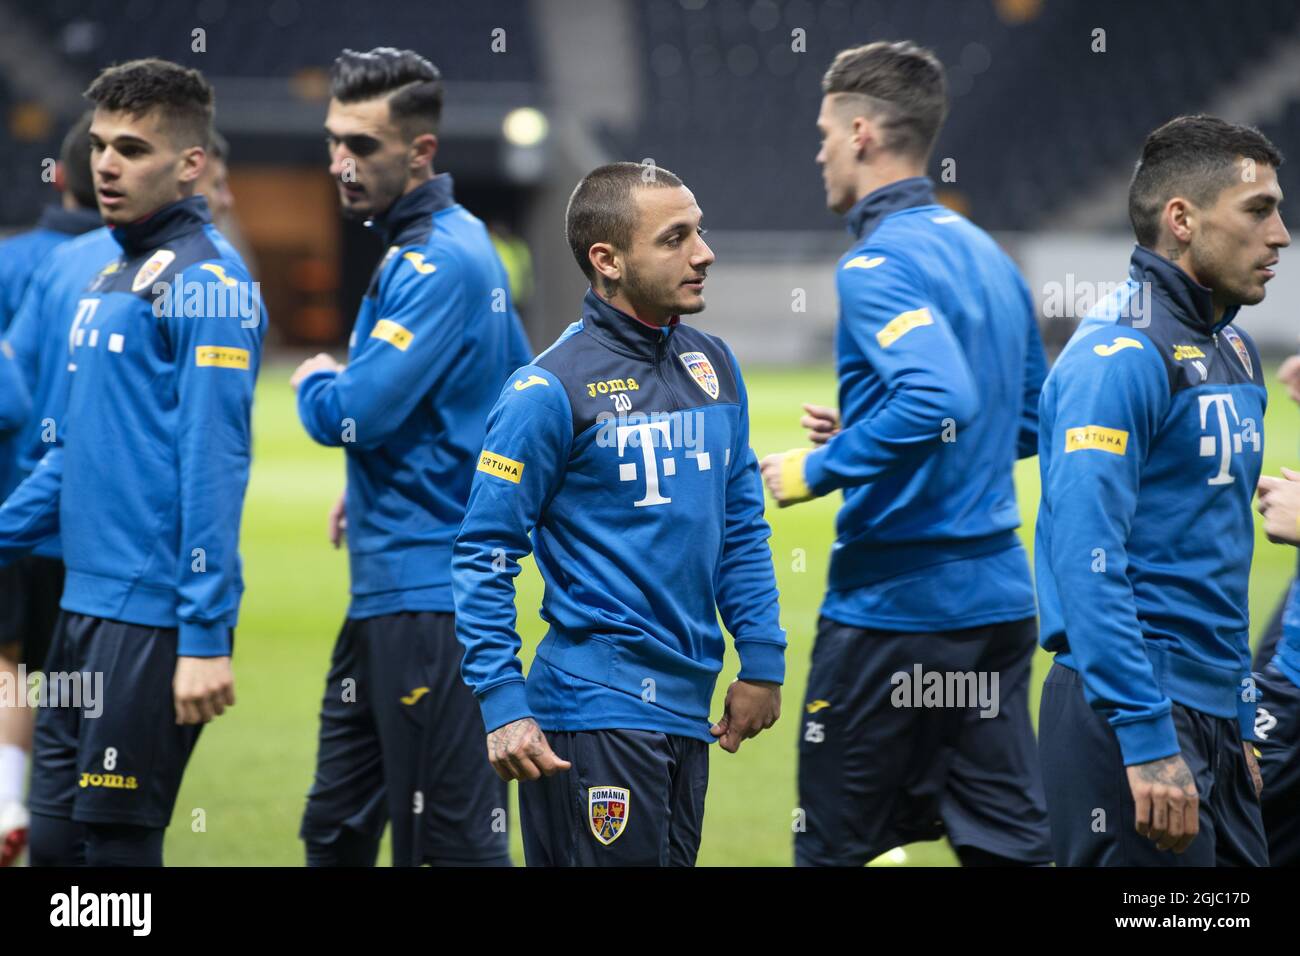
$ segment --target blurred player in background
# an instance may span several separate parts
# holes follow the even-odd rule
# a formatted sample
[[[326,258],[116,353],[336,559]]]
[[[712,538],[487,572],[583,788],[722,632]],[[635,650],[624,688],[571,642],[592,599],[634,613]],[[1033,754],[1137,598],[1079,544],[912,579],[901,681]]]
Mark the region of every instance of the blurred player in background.
[[[1262,302],[1279,250],[1291,241],[1279,213],[1278,151],[1259,131],[1206,116],[1184,116],[1149,134],[1130,187],[1129,212],[1137,240],[1127,282],[1087,315],[1049,376],[1043,392],[1040,443],[1042,490],[1035,551],[1044,648],[1057,656],[1042,691],[1040,745],[1056,863],[1063,865],[1268,865],[1255,752],[1256,694],[1250,668],[1248,582],[1254,539],[1251,503],[1263,460],[1262,428],[1267,396],[1254,343],[1233,324],[1242,306]]]
[[[264,323],[259,300],[236,253],[211,225],[206,200],[192,193],[204,166],[213,109],[212,90],[199,72],[160,60],[139,60],[105,69],[85,93],[96,105],[91,130],[91,164],[100,209],[121,252],[80,297],[69,338],[72,366],[65,425],[32,474],[0,508],[0,560],[30,550],[58,531],[67,568],[61,615],[46,665],[48,675],[82,673],[93,683],[77,707],[59,699],[40,709],[36,726],[31,797],[31,856],[33,865],[160,865],[165,828],[201,725],[235,703],[230,656],[242,585],[237,542],[251,447],[250,416]]]
[[[90,167],[89,111],[66,133],[56,169],[56,183],[62,194],[60,206],[47,208],[35,230],[0,244],[0,349],[12,360],[8,366],[23,377],[31,406],[26,414],[10,428],[0,421],[0,501],[30,473],[32,465],[29,442],[32,407],[43,409],[45,396],[31,380],[26,332],[19,329],[22,307],[43,284],[52,254],[86,232],[101,226]],[[0,669],[18,687],[20,663],[28,672],[41,670],[51,640],[63,584],[63,568],[57,554],[57,539],[53,539],[0,571]],[[26,841],[27,815],[23,800],[35,713],[31,707],[0,707],[0,867],[11,864]]]
[[[428,60],[410,51],[380,48],[364,53],[347,50],[334,62],[326,134],[344,216],[368,220],[387,245],[356,319],[346,368],[324,354],[305,361],[292,376],[303,426],[318,443],[346,449],[348,488],[331,515],[331,539],[337,547],[347,525],[352,602],[335,646],[321,709],[317,767],[301,828],[309,865],[374,865],[386,820],[392,822],[393,865],[509,865],[505,786],[482,757],[482,722],[472,695],[459,678],[461,649],[456,639],[450,563],[452,545],[464,511],[490,405],[508,373],[532,356],[509,297],[508,279],[483,224],[455,201],[450,175],[433,173],[443,97],[441,74]]]
[[[1037,400],[1046,367],[1031,297],[1015,265],[985,232],[936,202],[925,168],[947,110],[944,69],[932,52],[906,42],[872,44],[840,52],[823,80],[820,162],[830,208],[845,216],[856,241],[838,267],[840,411],[807,405],[804,422],[816,447],[767,457],[762,466],[772,497],[785,506],[843,489],[828,586],[814,647],[799,752],[799,791],[807,827],[795,835],[796,864],[858,866],[901,844],[947,836],[963,865],[1044,864],[1050,860],[1046,817],[1027,697],[1036,636],[1035,605],[1027,558],[1015,530],[1020,522],[1013,481],[1014,462],[1037,452]],[[969,674],[970,697],[924,708],[898,681]],[[983,679],[986,700],[973,691]]]
[[[785,649],[756,459],[749,447],[748,401],[735,357],[721,340],[680,323],[680,315],[703,311],[702,288],[713,254],[702,238],[701,211],[681,180],[666,169],[620,162],[597,168],[580,182],[568,204],[565,236],[590,283],[579,320],[533,363],[511,376],[494,407],[453,563],[459,637],[465,648],[464,674],[481,703],[491,765],[505,779],[518,779],[525,855],[529,866],[693,865],[698,854],[708,777],[708,744],[716,738],[731,753],[778,718]],[[546,584],[541,615],[551,626],[525,680],[518,656],[514,578],[530,550]],[[740,676],[728,689],[723,718],[711,726],[708,715],[724,649],[719,612],[740,656]]]
[[[1288,591],[1278,628],[1279,636],[1272,654],[1257,654],[1254,665],[1258,693],[1253,742],[1263,784],[1261,802],[1263,821],[1268,843],[1270,866],[1300,866],[1300,738],[1300,587],[1293,581]],[[1284,469],[1282,477],[1264,476],[1260,478],[1258,508],[1265,519],[1265,532],[1273,542],[1300,545],[1300,472]]]

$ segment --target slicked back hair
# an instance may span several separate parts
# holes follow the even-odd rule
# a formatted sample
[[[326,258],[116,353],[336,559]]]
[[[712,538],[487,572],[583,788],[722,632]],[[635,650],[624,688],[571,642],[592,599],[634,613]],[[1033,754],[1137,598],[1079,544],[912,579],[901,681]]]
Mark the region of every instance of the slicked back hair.
[[[865,98],[863,113],[878,121],[885,135],[884,149],[898,155],[923,161],[930,155],[948,110],[944,68],[934,52],[908,41],[890,42],[880,41],[840,51],[822,79],[823,94],[851,94]]]
[[[214,96],[211,86],[199,71],[163,59],[150,58],[130,61],[103,69],[83,95],[99,108],[113,112],[126,112],[137,117],[155,109],[159,111],[164,129],[175,145],[183,148],[208,146],[214,107]]]
[[[427,133],[437,134],[441,118],[444,92],[440,71],[429,60],[410,50],[400,50],[390,47],[379,47],[366,52],[345,49],[331,67],[331,96],[342,103],[353,103],[387,96],[392,121],[408,139]]]
[[[1244,159],[1277,168],[1285,161],[1280,150],[1255,127],[1232,124],[1213,116],[1199,114],[1176,117],[1152,132],[1145,141],[1129,190],[1129,215],[1138,244],[1152,249],[1157,245],[1162,212],[1170,199],[1180,195],[1203,208],[1213,205],[1222,191],[1247,173],[1239,161]]]
[[[684,185],[681,179],[666,168],[630,162],[618,162],[597,167],[583,178],[572,193],[566,209],[565,234],[576,261],[589,281],[596,282],[596,273],[587,254],[594,243],[607,243],[621,250],[629,249],[636,225],[635,190],[643,188],[676,188]]]

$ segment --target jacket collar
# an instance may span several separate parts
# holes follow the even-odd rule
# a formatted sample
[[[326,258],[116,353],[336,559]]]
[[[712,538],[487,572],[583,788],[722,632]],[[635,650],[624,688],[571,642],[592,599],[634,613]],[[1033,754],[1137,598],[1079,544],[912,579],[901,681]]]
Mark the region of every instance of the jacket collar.
[[[206,198],[201,195],[195,195],[166,205],[137,221],[110,227],[113,236],[129,259],[172,242],[187,234],[196,231],[212,221]]]
[[[680,321],[680,316],[673,316],[667,326],[662,327],[650,325],[610,304],[589,288],[583,300],[582,320],[584,329],[592,331],[615,350],[641,358],[654,359],[669,340]]]
[[[401,196],[382,214],[368,221],[367,225],[378,232],[386,245],[402,244],[410,232],[423,231],[427,219],[438,212],[455,204],[452,178],[448,173],[442,173]]]
[[[1223,317],[1216,324],[1211,290],[1199,284],[1173,262],[1142,246],[1135,246],[1130,263],[1130,277],[1140,283],[1148,283],[1153,295],[1161,300],[1182,323],[1207,335],[1215,333],[1233,321],[1240,309],[1240,305],[1234,305],[1225,310]]]
[[[84,209],[68,210],[56,205],[51,205],[44,208],[37,224],[37,228],[61,233],[71,236],[78,236],[104,225],[97,211]]]
[[[933,184],[929,178],[923,176],[903,179],[890,183],[871,192],[857,202],[846,214],[846,225],[850,232],[861,241],[873,232],[883,218],[893,213],[904,209],[934,204]]]

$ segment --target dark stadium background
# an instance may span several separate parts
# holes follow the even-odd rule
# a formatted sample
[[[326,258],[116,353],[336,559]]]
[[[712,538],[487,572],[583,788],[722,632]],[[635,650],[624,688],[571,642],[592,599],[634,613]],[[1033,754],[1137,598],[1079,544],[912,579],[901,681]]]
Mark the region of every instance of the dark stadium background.
[[[472,0],[270,0],[42,0],[0,0],[0,234],[28,228],[55,195],[40,173],[83,105],[79,94],[100,68],[132,57],[159,56],[202,69],[217,91],[217,126],[230,143],[237,240],[250,256],[271,320],[255,415],[256,446],[242,540],[247,586],[235,657],[239,705],[206,730],[188,772],[167,844],[168,863],[301,863],[297,824],[311,774],[317,710],[330,647],[346,606],[346,560],[325,543],[326,513],[343,484],[341,454],[312,445],[297,421],[288,379],[294,360],[322,348],[342,357],[354,311],[381,250],[364,228],[340,221],[323,139],[330,62],[343,47],[410,46],[439,65],[447,84],[437,169],[454,174],[460,201],[511,241],[515,263],[531,261],[532,288],[520,305],[535,347],[545,347],[576,315],[584,284],[562,236],[564,204],[580,176],[603,161],[649,159],[680,174],[698,197],[715,253],[701,325],[729,340],[746,366],[758,454],[800,445],[799,402],[833,403],[834,262],[850,241],[840,222],[824,208],[814,126],[823,72],[837,49],[878,39],[911,39],[935,49],[948,71],[952,110],[931,167],[943,201],[986,227],[1017,258],[1040,305],[1048,345],[1065,341],[1081,307],[1053,308],[1053,291],[1123,280],[1132,241],[1125,215],[1126,183],[1146,132],[1176,114],[1205,111],[1261,127],[1293,159],[1279,171],[1284,192],[1300,198],[1300,4],[1289,0],[925,0]],[[789,864],[798,715],[837,501],[768,513],[790,649],[785,718],[734,757],[714,755],[701,864]],[[1248,311],[1247,326],[1273,358],[1294,349],[1300,325],[1300,279],[1285,252],[1265,303]],[[1257,633],[1290,575],[1295,557],[1259,535],[1251,591]],[[1270,373],[1266,472],[1295,462],[1300,417]],[[540,585],[530,565],[521,579],[520,626],[528,654],[544,630],[535,613]],[[1036,461],[1025,461],[1016,474],[1029,546],[1038,494]],[[893,855],[890,862],[951,863],[941,844]],[[736,674],[729,656],[719,687]]]

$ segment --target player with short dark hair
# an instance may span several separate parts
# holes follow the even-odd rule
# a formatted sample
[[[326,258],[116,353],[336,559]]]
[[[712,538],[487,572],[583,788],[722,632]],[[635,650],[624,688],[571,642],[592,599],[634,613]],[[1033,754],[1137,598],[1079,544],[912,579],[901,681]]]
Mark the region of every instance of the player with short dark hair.
[[[333,92],[325,127],[344,216],[368,220],[387,245],[356,318],[346,368],[324,354],[304,362],[293,375],[302,424],[317,442],[346,450],[347,488],[331,516],[331,537],[337,547],[345,526],[351,566],[351,605],[335,646],[322,702],[316,774],[300,827],[309,865],[374,865],[385,822],[391,819],[393,865],[509,865],[505,787],[482,758],[482,726],[474,699],[459,678],[461,649],[456,640],[450,562],[491,404],[505,376],[532,355],[509,296],[508,279],[482,222],[455,201],[451,176],[433,170],[442,100],[441,74],[428,60],[409,50],[380,48],[364,53],[345,50],[332,67]]]
[[[806,824],[795,837],[796,864],[858,866],[904,843],[946,836],[964,865],[1039,864],[1048,862],[1047,826],[1027,694],[1036,635],[1034,598],[1027,559],[1015,530],[1020,522],[1013,481],[1015,461],[1036,454],[1037,395],[1046,368],[1032,300],[1015,264],[982,229],[938,203],[924,171],[947,110],[943,68],[933,53],[910,42],[880,43],[843,50],[823,78],[819,155],[829,208],[845,216],[856,243],[839,261],[837,348],[841,411],[806,405],[804,422],[816,447],[765,457],[762,471],[773,496],[784,506],[843,489],[827,592],[818,624],[799,746],[799,791]],[[954,689],[946,698],[920,692],[935,683]]]
[[[16,375],[20,382],[10,384],[10,399],[25,396],[29,405],[21,420],[5,414],[0,421],[0,501],[27,476],[24,443],[33,401],[40,407],[41,394],[34,396],[18,327],[22,308],[40,284],[54,252],[100,224],[91,177],[89,129],[91,114],[88,110],[64,135],[54,181],[61,192],[61,204],[47,208],[36,229],[0,244],[0,338],[0,352],[5,353],[4,371]],[[32,671],[41,669],[50,644],[62,587],[62,565],[40,550],[0,569],[0,668],[18,687],[21,665]],[[13,863],[25,845],[28,817],[23,798],[34,719],[33,708],[0,707],[0,867]]]
[[[230,654],[242,590],[238,536],[251,447],[250,413],[264,327],[260,301],[236,253],[210,224],[206,201],[192,192],[203,170],[213,105],[212,90],[198,71],[150,58],[104,69],[85,93],[96,106],[90,130],[91,162],[98,202],[121,252],[83,291],[71,326],[66,422],[55,445],[0,509],[0,560],[28,551],[58,531],[67,569],[61,614],[46,665],[48,673],[101,675],[100,712],[91,712],[91,701],[53,701],[39,709],[33,750],[31,854],[33,865],[161,865],[163,834],[201,726],[235,703]]]
[[[784,646],[757,463],[750,448],[747,398],[736,360],[723,341],[681,323],[679,316],[702,312],[705,275],[715,258],[703,239],[700,208],[677,176],[658,166],[619,163],[599,167],[582,179],[569,200],[565,231],[580,268],[592,281],[580,317],[552,346],[508,380],[493,410],[453,562],[458,636],[465,647],[464,674],[481,704],[491,764],[504,779],[519,779],[524,850],[528,865],[693,865],[698,851],[708,778],[708,744],[717,738],[729,753],[779,717]],[[513,579],[530,550],[546,584],[540,615],[550,624],[525,681],[518,655]],[[708,711],[724,652],[719,611],[740,659],[739,677],[728,689],[723,717],[711,725]]]
[[[1035,542],[1043,647],[1057,655],[1044,685],[1040,711],[1040,745],[1055,860],[1059,865],[1268,865],[1255,752],[1256,690],[1250,667],[1248,578],[1254,539],[1251,500],[1262,466],[1265,390],[1259,353],[1235,322],[1242,306],[1262,302],[1279,250],[1291,242],[1278,210],[1280,152],[1259,131],[1208,116],[1182,116],[1149,135],[1131,183],[1129,209],[1136,238],[1127,282],[1088,313],[1048,377],[1041,402],[1040,463],[1042,494]]]

